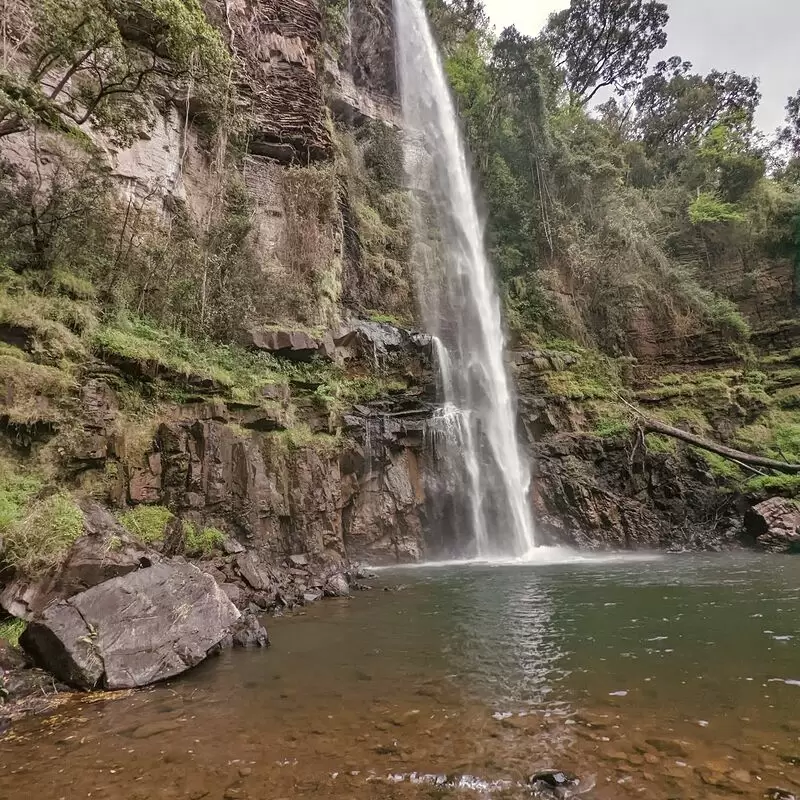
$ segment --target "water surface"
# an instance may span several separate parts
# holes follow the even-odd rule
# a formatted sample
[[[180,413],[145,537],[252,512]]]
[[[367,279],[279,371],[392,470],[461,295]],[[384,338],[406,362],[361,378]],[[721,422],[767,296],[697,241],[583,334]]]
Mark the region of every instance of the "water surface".
[[[465,565],[380,572],[372,591],[311,607],[300,616],[269,621],[274,646],[268,651],[227,653],[178,680],[114,701],[73,704],[50,718],[25,721],[0,742],[0,798],[26,798],[35,784],[37,798],[294,798],[425,798],[450,793],[426,783],[436,776],[475,776],[467,795],[525,796],[519,784],[533,771],[553,767],[578,773],[593,798],[678,798],[763,797],[768,788],[800,789],[800,558],[726,555],[498,566]]]

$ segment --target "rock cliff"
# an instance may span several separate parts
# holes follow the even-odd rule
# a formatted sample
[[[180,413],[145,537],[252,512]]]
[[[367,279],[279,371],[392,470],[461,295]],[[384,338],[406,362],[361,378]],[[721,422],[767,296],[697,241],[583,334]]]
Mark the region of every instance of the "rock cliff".
[[[219,609],[268,610],[345,593],[358,584],[356,562],[398,563],[459,553],[459,519],[429,423],[437,402],[430,338],[414,329],[412,224],[414,202],[402,168],[403,137],[392,46],[391,4],[385,0],[352,0],[345,20],[340,4],[303,0],[207,0],[203,9],[227,48],[225,103],[211,110],[192,81],[152,87],[146,100],[149,123],[125,141],[88,122],[68,136],[43,126],[0,139],[3,203],[17,222],[0,277],[0,414],[3,460],[0,490],[12,509],[0,535],[2,606],[9,614],[32,620],[47,610],[74,618],[89,593],[161,560],[191,558],[213,579]],[[673,339],[644,316],[630,333],[635,358],[610,359],[566,343],[539,350],[523,345],[508,356],[520,393],[520,429],[536,465],[532,498],[542,541],[588,548],[714,548],[747,541],[741,505],[765,499],[766,487],[749,488],[696,451],[643,437],[616,415],[620,391],[665,417],[725,440],[752,437],[797,401],[797,322],[788,261],[760,264],[755,292],[740,257],[718,252],[718,281],[753,321],[756,367],[709,337]],[[795,537],[788,521],[762,509],[757,539],[770,548]],[[222,623],[188,662],[222,639]],[[695,377],[672,380],[677,365]],[[108,685],[125,685],[105,668]],[[96,668],[84,685],[102,679]],[[26,58],[23,41],[13,58]]]

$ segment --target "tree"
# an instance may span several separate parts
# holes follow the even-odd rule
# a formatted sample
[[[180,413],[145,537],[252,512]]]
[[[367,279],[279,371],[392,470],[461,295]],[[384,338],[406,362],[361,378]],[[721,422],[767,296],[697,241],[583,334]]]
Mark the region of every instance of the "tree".
[[[746,77],[734,72],[721,72],[714,70],[705,76],[691,72],[692,64],[676,56],[658,64],[652,73],[643,80],[635,102],[639,134],[650,150],[683,147],[697,142],[707,135],[716,124],[724,118],[738,136],[749,139],[753,136],[755,111],[761,99],[758,79]]]
[[[787,100],[786,109],[786,125],[781,131],[779,135],[779,140],[790,148],[795,158],[800,157],[800,89],[798,92]]]
[[[148,117],[147,96],[158,85],[166,93],[176,91],[178,83],[196,82],[202,89],[217,89],[226,81],[231,60],[221,36],[208,22],[197,0],[42,0],[33,5],[33,35],[21,54],[11,63],[0,70],[0,137],[26,130],[36,122],[61,130],[72,130],[88,122],[123,142],[130,141]]]
[[[633,88],[645,73],[652,53],[666,45],[667,38],[664,29],[669,17],[666,4],[652,0],[571,0],[570,8],[551,16],[543,35],[554,54],[556,65],[564,71],[566,86],[573,104],[586,105],[604,88],[612,87],[616,92],[623,93]]]
[[[467,37],[476,33],[485,35],[490,29],[490,24],[482,0],[426,0],[427,11],[440,46],[446,54],[450,54],[455,46],[464,41]]]

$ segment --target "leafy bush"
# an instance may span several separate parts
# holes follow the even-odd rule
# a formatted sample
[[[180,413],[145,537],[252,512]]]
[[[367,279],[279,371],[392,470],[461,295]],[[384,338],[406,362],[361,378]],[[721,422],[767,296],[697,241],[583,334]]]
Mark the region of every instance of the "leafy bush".
[[[699,194],[689,206],[689,217],[693,225],[724,223],[742,223],[746,220],[744,214],[733,204],[720,200],[712,194],[704,192]]]
[[[25,516],[10,525],[5,535],[5,560],[23,574],[30,576],[38,576],[59,565],[76,539],[83,534],[83,514],[71,496],[64,491],[37,501],[29,507]]]

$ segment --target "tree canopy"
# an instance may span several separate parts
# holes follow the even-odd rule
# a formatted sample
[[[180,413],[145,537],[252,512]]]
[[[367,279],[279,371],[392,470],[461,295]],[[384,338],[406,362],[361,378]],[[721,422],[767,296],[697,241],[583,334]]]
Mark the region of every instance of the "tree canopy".
[[[735,259],[756,274],[763,259],[777,257],[800,260],[800,169],[787,167],[778,145],[756,130],[754,119],[761,97],[758,79],[731,71],[696,72],[688,61],[676,56],[649,66],[652,54],[666,46],[667,5],[643,0],[574,0],[566,10],[553,16],[539,36],[525,36],[513,27],[496,34],[486,20],[479,2],[429,0],[434,21],[444,20],[440,33],[446,64],[488,210],[487,245],[498,270],[512,326],[521,335],[530,330],[571,336],[614,352],[626,352],[631,333],[643,320],[678,338],[711,328],[734,342],[747,335],[747,324],[717,280],[725,260]],[[781,143],[800,156],[800,93],[789,101],[786,129],[781,132]]]
[[[666,4],[655,0],[571,0],[569,8],[552,15],[543,36],[551,50],[557,66],[564,71],[565,85],[572,101],[586,106],[605,87],[622,93],[635,87],[639,79],[644,75],[653,52],[664,47],[667,40],[664,29],[669,19]]]
[[[0,138],[26,130],[35,122],[66,131],[90,123],[122,142],[129,142],[140,128],[148,124],[147,95],[157,89],[169,97],[194,82],[204,91],[216,91],[226,80],[231,59],[218,31],[208,22],[198,0],[42,0],[33,5],[28,28],[11,67],[0,69]]]

